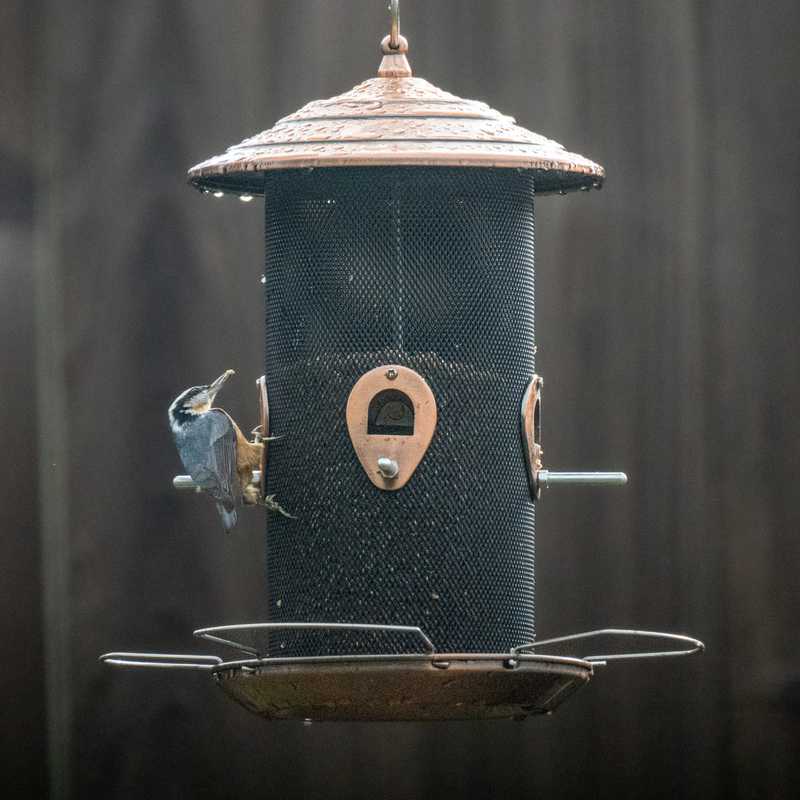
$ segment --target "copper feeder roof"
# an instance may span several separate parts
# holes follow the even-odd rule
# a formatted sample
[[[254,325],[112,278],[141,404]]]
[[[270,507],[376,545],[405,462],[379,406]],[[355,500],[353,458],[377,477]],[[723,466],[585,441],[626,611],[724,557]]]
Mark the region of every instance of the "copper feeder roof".
[[[189,170],[190,181],[201,190],[253,194],[263,194],[263,171],[283,169],[350,166],[434,166],[514,168],[538,170],[536,193],[560,192],[601,187],[605,169],[586,158],[566,151],[561,145],[516,124],[514,118],[502,114],[482,102],[459,98],[412,74],[406,55],[408,42],[393,29],[394,42],[388,35],[382,42],[383,58],[377,77],[364,82],[345,93],[330,99],[313,101],[296,112],[279,120],[275,126],[229,148],[225,153],[206,160]]]

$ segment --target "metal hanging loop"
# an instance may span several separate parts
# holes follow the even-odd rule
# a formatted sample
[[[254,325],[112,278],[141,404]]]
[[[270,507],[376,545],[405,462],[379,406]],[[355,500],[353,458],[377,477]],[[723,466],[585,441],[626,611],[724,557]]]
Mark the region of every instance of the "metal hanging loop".
[[[407,39],[400,34],[399,0],[390,0],[389,10],[391,17],[391,23],[390,34],[384,37],[381,42],[381,50],[383,58],[378,71],[378,76],[386,78],[404,78],[412,76],[412,71],[407,59],[408,45]]]
[[[399,7],[399,0],[391,0],[389,7],[391,18],[391,25],[389,41],[389,47],[393,50],[398,50],[400,47],[400,30]]]

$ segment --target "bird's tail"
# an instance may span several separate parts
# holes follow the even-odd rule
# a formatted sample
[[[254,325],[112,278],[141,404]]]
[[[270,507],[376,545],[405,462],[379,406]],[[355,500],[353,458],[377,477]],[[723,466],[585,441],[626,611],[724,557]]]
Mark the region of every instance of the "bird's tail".
[[[235,507],[228,509],[222,504],[218,502],[217,509],[220,515],[225,531],[229,533],[237,523],[238,518],[237,511]]]

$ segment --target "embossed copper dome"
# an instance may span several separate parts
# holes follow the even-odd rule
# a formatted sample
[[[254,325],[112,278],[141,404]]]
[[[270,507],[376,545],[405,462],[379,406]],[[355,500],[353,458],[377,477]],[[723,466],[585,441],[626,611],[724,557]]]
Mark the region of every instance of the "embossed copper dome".
[[[387,37],[382,44],[384,57],[377,77],[364,82],[345,93],[330,99],[313,101],[296,112],[279,120],[275,126],[229,148],[225,153],[206,160],[189,170],[190,181],[201,190],[263,194],[263,171],[283,169],[350,166],[437,166],[514,168],[537,170],[536,193],[561,192],[602,186],[604,168],[584,157],[566,151],[560,144],[517,125],[514,118],[502,114],[482,102],[462,99],[412,75],[406,59],[407,41],[400,36],[400,48],[392,48]]]

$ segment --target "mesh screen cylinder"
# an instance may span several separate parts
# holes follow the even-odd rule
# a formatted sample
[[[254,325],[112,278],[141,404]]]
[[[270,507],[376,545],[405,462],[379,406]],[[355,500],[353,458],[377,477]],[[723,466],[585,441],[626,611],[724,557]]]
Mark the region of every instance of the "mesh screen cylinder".
[[[347,622],[418,625],[431,637],[439,652],[501,652],[534,638],[534,507],[529,494],[520,431],[520,402],[534,370],[534,186],[531,172],[512,169],[399,167],[339,168],[266,172],[266,370],[272,435],[283,437],[270,445],[266,488],[296,520],[270,513],[267,523],[267,588],[272,621]],[[431,446],[408,484],[396,492],[374,487],[360,465],[348,435],[345,410],[350,389],[366,371],[393,362],[418,371],[430,385],[438,405],[438,422]],[[413,638],[281,633],[272,636],[273,654],[290,656],[348,652],[418,651]]]

